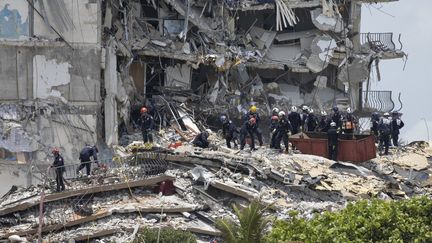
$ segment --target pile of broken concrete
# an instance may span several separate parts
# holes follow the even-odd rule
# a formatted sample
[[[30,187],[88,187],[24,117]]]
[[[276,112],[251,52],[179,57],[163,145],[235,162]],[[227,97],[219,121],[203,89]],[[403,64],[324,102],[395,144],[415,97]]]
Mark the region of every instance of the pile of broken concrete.
[[[116,154],[110,167],[106,173],[83,178],[77,178],[65,192],[56,193],[48,186],[35,186],[27,188],[17,188],[4,196],[0,203],[0,238],[27,241],[35,240],[38,236],[39,222],[43,222],[40,235],[43,240],[52,241],[74,241],[95,239],[99,242],[122,242],[132,240],[138,230],[144,227],[156,228],[161,227],[169,227],[194,232],[202,241],[220,237],[221,233],[215,226],[215,220],[225,217],[235,218],[231,204],[246,205],[254,199],[270,206],[273,215],[280,219],[288,218],[288,211],[297,210],[302,217],[309,218],[318,212],[339,210],[345,207],[348,202],[362,199],[377,198],[392,200],[407,198],[417,195],[430,195],[432,190],[431,147],[427,143],[419,142],[391,150],[393,155],[380,157],[363,163],[336,162],[317,156],[301,154],[297,151],[287,154],[282,154],[274,150],[262,148],[252,152],[232,150],[221,145],[222,139],[216,134],[211,134],[210,139],[216,146],[212,149],[200,149],[186,143],[176,148],[167,149],[170,140],[168,132],[157,139],[160,146],[149,151],[141,142],[133,142],[128,146],[115,148]],[[164,171],[149,171],[155,163],[167,165]]]

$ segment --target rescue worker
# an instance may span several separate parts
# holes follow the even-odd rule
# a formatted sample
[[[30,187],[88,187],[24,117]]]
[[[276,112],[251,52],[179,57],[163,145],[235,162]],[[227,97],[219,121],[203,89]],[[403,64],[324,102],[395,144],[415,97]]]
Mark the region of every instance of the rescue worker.
[[[393,111],[395,112],[392,112],[391,131],[392,134],[393,146],[397,147],[398,145],[399,136],[400,132],[400,129],[404,127],[404,123],[400,118],[399,114],[397,111]]]
[[[250,144],[251,151],[256,149],[255,148],[254,135],[256,133],[255,130],[257,129],[256,118],[252,117],[247,121],[245,122],[244,123],[241,128],[240,133],[240,150],[243,150],[246,143],[246,139],[247,135],[249,135],[251,140],[251,146]]]
[[[305,121],[305,125],[306,129],[305,130],[309,132],[314,132],[318,125],[318,120],[314,113],[314,111],[313,109],[309,109],[309,112]]]
[[[257,107],[254,105],[252,105],[249,110],[248,113],[246,113],[244,121],[246,121],[245,122],[250,120],[250,118],[255,118],[256,123],[254,127],[254,134],[256,134],[259,144],[259,146],[263,146],[263,142],[261,128],[260,130],[259,125],[261,120],[259,115],[257,112]]]
[[[371,117],[371,132],[376,136],[374,137],[378,138],[378,126],[380,119],[380,117],[378,113],[377,112],[373,112],[372,116]]]
[[[305,105],[303,105],[302,108],[302,113],[300,114],[301,118],[301,125],[303,129],[303,131],[307,131],[305,127],[306,125],[306,123],[305,123],[308,116],[309,111],[309,107]]]
[[[335,122],[336,124],[336,128],[339,129],[342,127],[342,116],[340,112],[339,113],[339,108],[336,106],[335,105],[332,109],[333,111],[332,118],[331,116],[331,121]]]
[[[275,148],[275,144],[277,135],[276,130],[278,123],[279,119],[278,115],[279,111],[279,109],[275,107],[275,108],[272,109],[272,113],[270,119],[270,128],[269,130],[271,131],[270,148]]]
[[[343,117],[343,121],[342,125],[343,131],[345,134],[354,134],[355,129],[356,131],[357,123],[358,123],[357,119],[353,114],[352,108],[348,107],[346,113],[345,117]]]
[[[54,148],[52,151],[52,153],[54,156],[54,161],[50,168],[55,168],[56,179],[56,183],[57,187],[56,190],[57,192],[64,191],[65,189],[63,174],[65,170],[64,165],[64,161],[63,157],[59,154],[59,150],[58,148]]]
[[[292,106],[291,108],[291,112],[288,115],[288,120],[290,121],[292,128],[292,133],[293,135],[298,133],[300,132],[300,128],[302,125],[302,120],[300,114],[297,112],[298,110],[296,106]]]
[[[141,115],[140,120],[141,129],[143,138],[143,142],[146,144],[149,143],[153,143],[153,140],[152,131],[154,128],[154,121],[153,116],[152,116],[148,113],[148,109],[146,107],[142,107],[140,111]]]
[[[209,133],[206,131],[199,133],[194,139],[192,142],[193,145],[202,148],[208,148],[209,146],[209,140],[208,142]]]
[[[235,149],[237,146],[237,132],[238,134],[237,128],[234,123],[230,120],[228,119],[226,115],[221,115],[220,119],[222,123],[222,133],[226,141],[226,146],[229,148],[231,148],[231,141],[233,141]]]
[[[390,144],[391,128],[391,122],[389,118],[389,113],[385,112],[387,113],[384,113],[383,117],[380,121],[378,125],[379,135],[380,141],[379,150],[381,154],[384,146],[385,150],[384,154],[387,155],[388,155],[389,146]]]
[[[91,160],[90,158],[92,157],[94,162],[99,166],[98,160],[97,156],[98,150],[96,146],[91,146],[87,144],[87,145],[81,150],[79,158],[81,162],[80,166],[79,166],[76,171],[77,175],[85,166],[86,168],[86,173],[89,177],[91,170]]]
[[[325,133],[329,129],[330,123],[328,116],[326,111],[321,111],[321,116],[318,124],[317,131],[320,132]]]
[[[330,124],[330,126],[327,132],[328,142],[328,149],[329,159],[332,160],[337,161],[338,147],[338,141],[339,133],[337,127],[337,125],[333,120]]]
[[[276,140],[278,135],[277,132],[277,127],[279,122],[279,118],[278,115],[273,115],[271,118],[270,128],[271,134],[271,139],[270,148],[276,148],[275,143],[276,145]]]
[[[280,149],[280,145],[282,139],[283,140],[285,148],[285,152],[288,153],[289,143],[289,134],[292,130],[292,127],[284,111],[280,111],[278,115],[279,116],[279,120],[277,128],[277,137],[276,141],[275,146],[276,149]]]

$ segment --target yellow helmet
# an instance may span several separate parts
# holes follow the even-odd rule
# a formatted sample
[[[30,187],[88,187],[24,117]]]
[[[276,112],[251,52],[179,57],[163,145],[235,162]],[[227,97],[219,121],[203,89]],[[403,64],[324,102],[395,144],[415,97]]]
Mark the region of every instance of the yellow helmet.
[[[254,105],[252,105],[249,110],[250,111],[254,113],[257,111],[257,107]]]

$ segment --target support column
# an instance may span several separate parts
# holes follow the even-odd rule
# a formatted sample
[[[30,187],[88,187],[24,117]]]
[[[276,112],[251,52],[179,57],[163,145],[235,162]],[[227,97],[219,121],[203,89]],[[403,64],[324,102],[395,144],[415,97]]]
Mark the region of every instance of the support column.
[[[106,49],[106,62],[104,74],[104,84],[106,92],[106,95],[104,103],[105,125],[105,141],[108,146],[114,145],[118,143],[118,128],[117,105],[116,96],[118,80],[117,71],[117,57],[115,53],[115,45],[113,41],[109,41],[108,45]]]

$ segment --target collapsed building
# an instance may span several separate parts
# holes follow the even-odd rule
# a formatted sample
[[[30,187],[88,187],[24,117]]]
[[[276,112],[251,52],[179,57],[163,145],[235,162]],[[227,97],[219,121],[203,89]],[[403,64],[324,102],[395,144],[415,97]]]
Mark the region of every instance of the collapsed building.
[[[373,111],[389,111],[396,108],[388,92],[371,91],[369,78],[373,67],[379,75],[379,60],[406,57],[402,50],[395,45],[392,33],[360,33],[361,4],[372,2],[388,2],[392,0],[369,1],[343,0],[180,0],[93,1],[0,0],[0,49],[3,54],[0,76],[2,91],[0,95],[0,158],[6,180],[13,184],[30,185],[44,182],[44,172],[51,159],[50,149],[55,146],[60,148],[68,166],[76,165],[80,149],[86,144],[97,144],[102,147],[100,159],[113,166],[112,154],[125,158],[130,155],[112,151],[118,144],[126,146],[141,137],[134,134],[139,108],[144,105],[156,108],[155,116],[161,135],[169,140],[157,143],[165,147],[173,141],[180,140],[189,141],[204,128],[215,128],[211,119],[221,113],[226,113],[238,120],[253,102],[263,114],[269,114],[272,107],[277,106],[285,110],[292,106],[308,105],[317,110],[330,110],[332,106],[351,107],[360,115],[367,116]],[[288,176],[288,168],[296,168],[298,175],[311,168],[303,169],[294,163],[271,173],[278,183],[297,181],[291,188],[301,185],[301,189],[321,182],[321,172],[310,177]],[[16,224],[18,229],[2,236],[20,232],[24,235],[34,234],[37,212],[30,211],[25,216],[27,225]],[[197,165],[209,166],[215,174],[221,165],[211,165],[207,156],[193,159]],[[196,200],[189,198],[179,210],[174,212],[190,212],[196,210]],[[256,171],[265,156],[274,156],[264,153],[253,168],[244,166],[244,172]],[[22,207],[11,198],[6,198],[2,205]],[[34,206],[41,189],[35,189],[32,202],[26,209]],[[53,232],[66,223],[51,222]],[[249,193],[236,191],[244,198],[251,198]],[[62,203],[55,202],[52,207],[59,211]],[[168,179],[164,177],[148,184],[152,185]],[[104,218],[119,210],[109,209]],[[231,161],[241,159],[220,154]],[[188,168],[178,174],[176,178],[182,178]],[[170,160],[179,163],[181,155]],[[124,177],[121,171],[111,177]],[[260,175],[269,175],[269,171],[259,171]],[[323,182],[320,186],[329,189],[328,183]],[[143,197],[149,193],[138,188]],[[140,173],[129,175],[138,180]],[[124,178],[115,182],[128,184]],[[312,159],[298,158],[302,161],[316,161]],[[132,220],[129,226],[128,231],[135,226]],[[156,213],[158,206],[147,212]],[[106,193],[97,188],[94,193]],[[112,198],[112,203],[118,202],[119,198]],[[68,199],[59,197],[52,201]],[[377,179],[376,188],[382,181]],[[225,187],[216,183],[220,190]],[[128,189],[120,186],[118,190]],[[24,181],[17,182],[17,177]],[[329,201],[342,202],[335,199]]]

